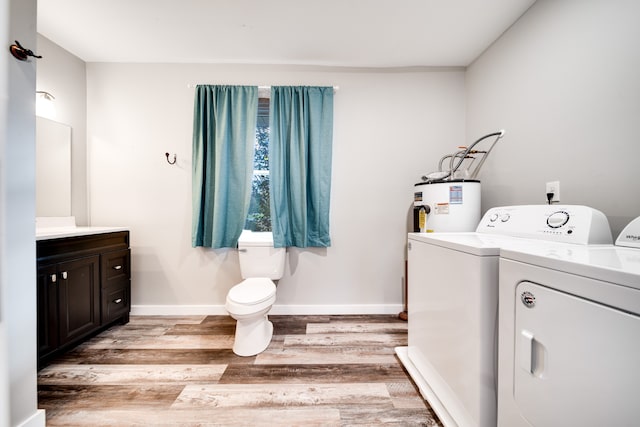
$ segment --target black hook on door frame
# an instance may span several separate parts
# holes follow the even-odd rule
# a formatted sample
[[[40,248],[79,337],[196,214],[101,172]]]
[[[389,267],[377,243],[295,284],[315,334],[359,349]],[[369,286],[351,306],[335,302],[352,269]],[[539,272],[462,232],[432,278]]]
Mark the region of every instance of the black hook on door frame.
[[[15,40],[15,44],[10,46],[10,51],[13,56],[17,59],[21,61],[26,61],[30,56],[39,59],[43,57],[38,55],[37,55],[32,51],[23,47],[19,42],[20,41]]]

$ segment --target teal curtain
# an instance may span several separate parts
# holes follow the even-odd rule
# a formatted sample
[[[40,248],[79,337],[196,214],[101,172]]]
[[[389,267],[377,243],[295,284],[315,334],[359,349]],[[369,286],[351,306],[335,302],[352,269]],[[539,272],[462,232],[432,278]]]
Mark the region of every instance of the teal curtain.
[[[253,86],[232,86],[198,85],[196,89],[194,108],[192,177],[193,193],[192,245],[216,248],[235,247],[242,231],[249,206],[250,198],[253,157],[258,101],[258,88]]]
[[[276,247],[327,247],[331,245],[329,225],[333,123],[333,87],[304,87],[280,86],[271,88],[270,114],[270,139],[269,146],[271,213],[273,238]]]

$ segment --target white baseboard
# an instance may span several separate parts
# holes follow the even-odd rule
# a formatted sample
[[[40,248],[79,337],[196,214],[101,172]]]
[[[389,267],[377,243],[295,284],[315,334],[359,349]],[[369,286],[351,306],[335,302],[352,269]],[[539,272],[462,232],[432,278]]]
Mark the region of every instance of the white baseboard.
[[[205,315],[227,315],[224,305],[132,305],[130,315],[164,315],[168,316]]]
[[[269,314],[280,315],[338,315],[361,314],[397,314],[403,310],[402,304],[365,304],[343,305],[279,305],[275,304]],[[131,315],[227,315],[224,305],[132,305],[131,310]]]
[[[46,424],[46,417],[45,410],[39,408],[33,415],[23,422],[18,425],[21,427],[44,427]]]
[[[280,315],[338,315],[361,314],[397,314],[403,310],[402,304],[365,304],[343,305],[279,305],[275,304],[269,314]]]

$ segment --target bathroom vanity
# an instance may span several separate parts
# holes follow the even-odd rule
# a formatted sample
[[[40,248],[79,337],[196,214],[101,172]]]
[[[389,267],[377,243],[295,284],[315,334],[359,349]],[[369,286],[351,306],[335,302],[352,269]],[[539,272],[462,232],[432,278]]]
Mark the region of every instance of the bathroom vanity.
[[[36,234],[37,258],[37,308],[38,368],[42,367],[53,358],[114,323],[125,323],[129,322],[130,302],[130,260],[129,231],[123,228],[107,227],[74,227],[67,228],[39,230]]]

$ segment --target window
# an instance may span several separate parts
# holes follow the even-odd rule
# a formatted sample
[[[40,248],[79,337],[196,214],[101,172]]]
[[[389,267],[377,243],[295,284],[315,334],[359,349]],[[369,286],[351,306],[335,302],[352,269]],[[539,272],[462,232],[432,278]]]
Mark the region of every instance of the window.
[[[271,231],[270,208],[269,177],[269,99],[260,97],[258,104],[258,113],[254,151],[254,168],[252,182],[251,200],[248,215],[246,219],[244,228],[253,231]]]
[[[331,243],[329,231],[333,121],[333,88],[328,86],[275,86],[270,88],[272,100],[262,94],[257,86],[197,85],[194,103],[193,166],[193,206],[192,245],[216,248],[234,248],[243,229],[273,231],[274,247],[329,247]]]

